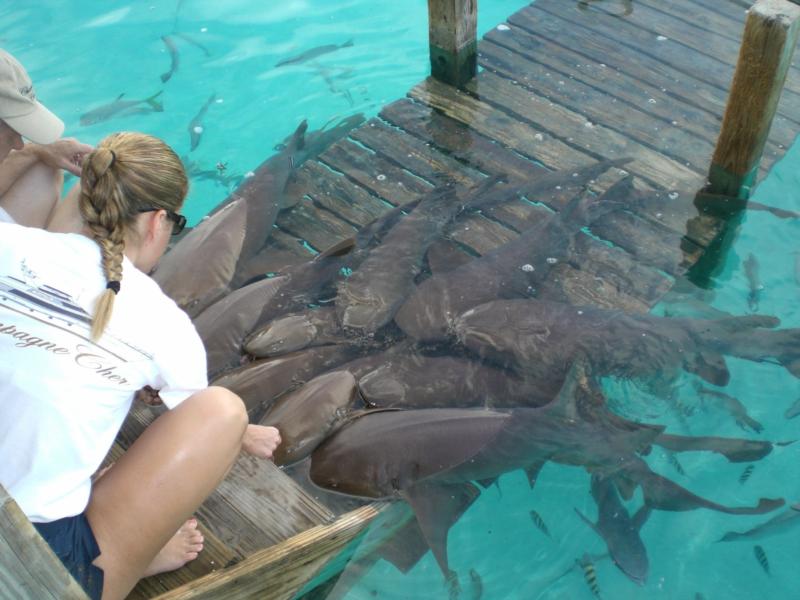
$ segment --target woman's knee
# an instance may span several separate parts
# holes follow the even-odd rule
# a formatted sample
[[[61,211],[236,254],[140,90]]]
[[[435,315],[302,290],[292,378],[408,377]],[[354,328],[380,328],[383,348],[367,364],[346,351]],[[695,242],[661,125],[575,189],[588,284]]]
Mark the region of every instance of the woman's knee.
[[[212,422],[243,434],[248,422],[248,415],[244,403],[240,397],[224,387],[212,386],[194,395],[186,401],[197,405],[206,413],[206,417]]]

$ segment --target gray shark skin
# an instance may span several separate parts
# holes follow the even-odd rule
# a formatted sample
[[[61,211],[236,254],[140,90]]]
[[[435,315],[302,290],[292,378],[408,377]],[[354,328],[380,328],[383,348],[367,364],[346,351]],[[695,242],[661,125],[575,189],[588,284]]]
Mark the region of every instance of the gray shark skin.
[[[347,371],[333,371],[317,377],[308,382],[299,389],[283,396],[270,408],[261,420],[259,424],[273,426],[280,431],[282,442],[273,455],[273,460],[277,466],[289,465],[305,458],[329,435],[339,426],[343,424],[353,409],[358,397],[358,388],[355,378]]]
[[[777,324],[775,317],[748,316],[709,321],[626,314],[622,311],[576,306],[541,300],[499,300],[473,308],[454,321],[459,341],[482,357],[505,366],[510,366],[535,378],[542,386],[543,393],[553,395],[563,382],[567,367],[578,353],[588,356],[596,374],[635,378],[674,373],[681,368],[694,373],[717,385],[726,385],[729,376],[721,355],[728,354],[752,360],[764,360],[772,357],[791,365],[800,351],[800,329],[773,331],[766,329]]]
[[[368,411],[339,430],[312,453],[310,476],[315,485],[345,494],[373,498],[404,498],[412,506],[423,534],[446,577],[452,577],[447,561],[446,544],[447,530],[479,491],[471,482],[492,480],[502,474],[517,469],[526,469],[549,460],[565,464],[582,466],[603,476],[625,479],[643,487],[647,506],[665,510],[685,510],[705,508],[738,514],[761,514],[782,505],[783,501],[762,499],[756,507],[728,507],[706,500],[651,472],[637,454],[648,450],[663,428],[632,423],[614,415],[606,409],[604,399],[588,381],[583,360],[573,367],[556,399],[544,407],[506,410],[466,409],[382,410]]]
[[[800,512],[791,508],[776,515],[769,520],[744,532],[728,532],[718,541],[723,542],[760,540],[792,532],[800,527]]]
[[[246,335],[251,331],[263,305],[273,297],[288,280],[287,275],[259,281],[234,291],[209,307],[192,320],[206,348],[208,376],[212,378],[226,370],[239,365],[242,357],[242,345]]]
[[[213,381],[212,385],[223,387],[240,396],[244,402],[250,415],[260,417],[263,410],[267,409],[282,395],[299,387],[304,383],[353,359],[359,353],[353,346],[326,346],[289,354],[272,359],[258,360],[227,372]]]
[[[612,560],[622,572],[637,584],[644,585],[649,571],[649,564],[646,549],[640,537],[639,532],[648,509],[636,518],[631,518],[621,501],[612,481],[593,474],[591,485],[591,493],[598,507],[598,521],[594,524],[576,508],[577,513],[605,542]]]
[[[419,341],[435,341],[447,338],[451,332],[453,320],[471,307],[500,298],[527,298],[533,296],[548,274],[553,262],[566,257],[576,234],[595,216],[621,208],[632,191],[632,179],[628,177],[613,186],[599,199],[588,195],[574,199],[562,212],[547,216],[514,240],[452,271],[431,277],[421,283],[397,312],[394,320],[406,334]]]
[[[371,252],[358,269],[339,285],[336,303],[337,314],[343,326],[360,330],[366,333],[373,333],[391,321],[398,309],[414,289],[414,280],[421,272],[426,252],[431,244],[439,238],[444,227],[464,211],[479,209],[484,201],[496,201],[491,189],[499,182],[500,177],[490,177],[459,195],[457,187],[451,184],[438,187],[423,197],[412,211],[390,230],[381,244]]]
[[[255,357],[260,358],[277,356],[305,348],[333,344],[345,341],[333,307],[321,307],[298,313],[290,314],[275,320],[250,334],[245,341],[244,346],[245,351]]]
[[[451,356],[425,356],[406,353],[382,355],[376,362],[376,368],[359,376],[359,384],[363,396],[370,405],[382,408],[498,408],[534,406],[533,399],[538,398],[536,384],[502,370],[468,358]]]
[[[257,253],[268,237],[278,213],[283,207],[283,191],[294,166],[292,155],[302,146],[306,125],[304,121],[295,132],[294,142],[283,151],[264,161],[250,178],[246,179],[223,204],[222,208],[203,221],[163,256],[153,276],[164,292],[193,318],[229,291],[240,286],[240,271],[248,260]]]
[[[93,109],[80,116],[80,125],[85,126],[96,124],[111,119],[112,117],[141,112],[163,112],[163,104],[157,98],[164,92],[162,90],[147,98],[136,100],[123,100],[124,93],[119,95],[114,101]]]

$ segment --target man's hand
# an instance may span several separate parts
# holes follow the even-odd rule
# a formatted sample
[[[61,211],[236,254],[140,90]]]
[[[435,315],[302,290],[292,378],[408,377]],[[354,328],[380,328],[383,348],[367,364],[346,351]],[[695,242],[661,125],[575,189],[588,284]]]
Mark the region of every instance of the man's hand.
[[[279,432],[275,427],[256,425],[250,425],[247,426],[242,443],[242,449],[249,454],[260,458],[271,459],[274,452],[281,442],[281,438]]]
[[[134,401],[139,401],[149,406],[157,406],[162,404],[163,402],[159,395],[158,391],[147,385],[137,391],[134,396]]]
[[[54,168],[63,169],[77,176],[80,176],[82,163],[86,155],[93,150],[93,147],[78,141],[72,138],[65,138],[46,145],[39,145],[35,144],[31,145],[31,149],[40,160],[47,165]]]

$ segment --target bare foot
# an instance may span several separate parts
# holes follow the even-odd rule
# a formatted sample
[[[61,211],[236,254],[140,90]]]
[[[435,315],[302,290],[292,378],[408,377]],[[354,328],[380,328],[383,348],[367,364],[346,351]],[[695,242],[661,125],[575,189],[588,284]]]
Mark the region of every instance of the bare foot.
[[[145,577],[178,569],[190,561],[195,559],[203,548],[203,534],[197,529],[198,525],[196,519],[189,519],[167,543],[153,560],[144,573]]]

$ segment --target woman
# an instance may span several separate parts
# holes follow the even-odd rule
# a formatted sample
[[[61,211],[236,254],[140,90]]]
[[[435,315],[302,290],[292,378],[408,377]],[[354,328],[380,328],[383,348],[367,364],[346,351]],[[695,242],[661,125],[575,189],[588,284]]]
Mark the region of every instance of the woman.
[[[186,176],[178,156],[160,140],[144,134],[120,133],[107,137],[84,159],[78,203],[84,227],[80,233],[57,233],[0,222],[0,481],[92,598],[123,599],[142,576],[177,567],[195,556],[203,542],[193,521],[186,520],[225,475],[241,449],[268,459],[281,440],[276,429],[249,425],[241,399],[222,388],[207,387],[204,349],[188,317],[147,276],[164,252],[171,233],[178,233],[186,222],[178,213],[187,192]],[[109,471],[92,483],[90,479],[109,450],[136,393],[147,386],[154,388],[168,408],[140,437]]]

